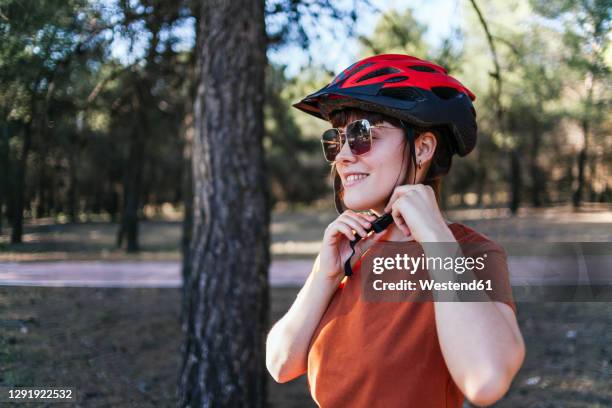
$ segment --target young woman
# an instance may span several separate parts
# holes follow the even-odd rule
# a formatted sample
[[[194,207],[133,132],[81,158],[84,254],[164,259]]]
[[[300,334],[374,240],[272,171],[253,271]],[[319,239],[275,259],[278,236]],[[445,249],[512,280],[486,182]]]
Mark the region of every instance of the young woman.
[[[294,105],[301,110],[331,122],[333,127],[322,135],[325,158],[332,163],[336,208],[340,214],[325,230],[320,253],[307,280],[290,309],[272,328],[267,338],[266,365],[276,382],[287,382],[307,372],[310,393],[320,407],[462,407],[465,397],[478,406],[491,405],[506,393],[524,358],[524,343],[515,317],[516,309],[510,294],[505,252],[498,244],[464,225],[445,221],[438,204],[441,177],[448,173],[453,155],[465,156],[475,147],[477,130],[471,92],[438,65],[407,55],[379,55],[359,61],[342,72],[328,85]],[[460,244],[476,241],[496,268],[489,268],[487,275],[506,296],[498,300],[470,302],[449,301],[436,293],[430,302],[371,302],[364,298],[363,283],[372,278],[372,268],[366,267],[367,254],[383,248],[386,253],[402,253],[411,244],[419,243],[427,256],[457,256],[462,254]],[[393,223],[380,232],[369,232],[376,218],[391,213]],[[445,280],[449,275],[433,266],[424,272],[433,280]],[[451,292],[451,300],[461,297]]]

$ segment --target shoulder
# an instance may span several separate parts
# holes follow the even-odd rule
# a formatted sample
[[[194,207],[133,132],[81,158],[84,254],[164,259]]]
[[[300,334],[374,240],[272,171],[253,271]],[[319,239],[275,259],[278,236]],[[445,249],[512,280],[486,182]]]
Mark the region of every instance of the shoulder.
[[[471,242],[494,241],[484,234],[479,232],[472,228],[462,223],[455,222],[448,224],[448,225],[456,239],[461,242]]]
[[[448,226],[459,244],[463,247],[469,247],[475,249],[494,251],[499,251],[505,256],[506,254],[504,248],[498,243],[486,235],[464,224],[458,222],[454,222],[448,225]]]

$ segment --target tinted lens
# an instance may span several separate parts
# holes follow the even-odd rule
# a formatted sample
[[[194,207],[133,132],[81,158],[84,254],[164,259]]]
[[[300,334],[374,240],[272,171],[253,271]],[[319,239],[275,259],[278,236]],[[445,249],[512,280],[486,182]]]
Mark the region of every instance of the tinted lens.
[[[371,127],[369,121],[366,119],[362,119],[350,123],[347,127],[346,132],[350,148],[353,154],[358,155],[368,152],[371,148]]]
[[[325,158],[329,161],[334,161],[338,153],[340,152],[342,145],[340,134],[337,129],[329,129],[322,134],[321,140],[323,148]]]

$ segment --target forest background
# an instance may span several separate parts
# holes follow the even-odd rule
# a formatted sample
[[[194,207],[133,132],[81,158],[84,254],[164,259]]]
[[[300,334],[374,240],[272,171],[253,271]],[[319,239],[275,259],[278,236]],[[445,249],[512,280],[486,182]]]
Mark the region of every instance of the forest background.
[[[476,94],[480,141],[470,159],[456,159],[450,176],[444,180],[442,208],[472,207],[477,208],[507,207],[514,213],[522,206],[547,206],[569,203],[577,207],[584,202],[611,202],[611,158],[610,73],[610,8],[608,2],[484,1],[480,5],[491,43],[471,2],[448,1],[429,6],[430,21],[418,21],[415,4],[358,1],[342,2],[286,2],[278,0],[265,4],[269,62],[266,70],[264,143],[272,203],[276,209],[317,204],[331,206],[329,166],[322,158],[319,135],[328,124],[291,109],[291,104],[329,82],[333,75],[357,58],[378,53],[406,53],[430,59],[442,65]],[[193,134],[193,120],[197,2],[75,1],[4,2],[0,8],[0,215],[0,229],[12,243],[22,242],[23,222],[48,217],[58,223],[103,220],[118,224],[116,243],[130,251],[138,251],[138,223],[144,219],[182,211],[190,202],[190,145]]]

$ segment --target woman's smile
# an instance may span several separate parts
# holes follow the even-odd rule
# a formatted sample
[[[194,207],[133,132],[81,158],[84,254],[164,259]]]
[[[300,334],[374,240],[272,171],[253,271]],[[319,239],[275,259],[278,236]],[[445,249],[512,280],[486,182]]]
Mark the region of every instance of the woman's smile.
[[[344,187],[346,188],[354,186],[363,182],[369,175],[370,174],[364,173],[349,173],[345,176],[344,181]]]

